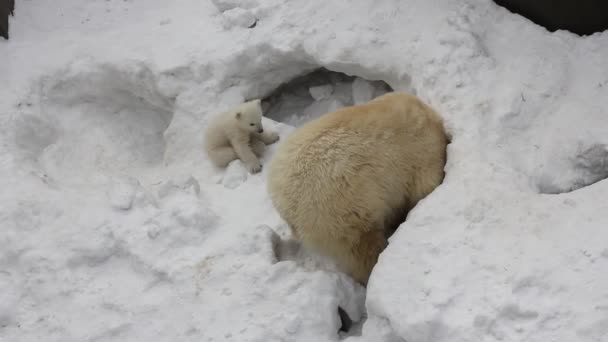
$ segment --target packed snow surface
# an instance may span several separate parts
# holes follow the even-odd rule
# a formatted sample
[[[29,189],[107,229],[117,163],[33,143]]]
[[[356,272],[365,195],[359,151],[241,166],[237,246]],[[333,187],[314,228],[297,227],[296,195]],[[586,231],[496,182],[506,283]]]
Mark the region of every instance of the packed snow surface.
[[[552,33],[486,0],[369,0],[363,1],[211,0],[118,0],[96,1],[18,1],[9,41],[0,41],[0,335],[0,341],[361,341],[454,342],[465,341],[608,342],[608,90],[608,33],[582,37],[565,32]],[[267,100],[266,129],[277,130],[283,138],[266,152],[263,164],[294,127],[340,106],[364,102],[385,91],[382,80],[395,90],[415,93],[442,114],[451,136],[445,182],[415,208],[392,237],[372,275],[367,291],[343,274],[327,260],[301,248],[277,214],[266,193],[266,172],[250,176],[238,160],[224,170],[214,169],[202,151],[202,132],[210,117],[250,98],[265,97],[287,82],[322,68],[344,74],[344,78],[301,85]],[[348,333],[340,332],[339,305],[356,324]]]

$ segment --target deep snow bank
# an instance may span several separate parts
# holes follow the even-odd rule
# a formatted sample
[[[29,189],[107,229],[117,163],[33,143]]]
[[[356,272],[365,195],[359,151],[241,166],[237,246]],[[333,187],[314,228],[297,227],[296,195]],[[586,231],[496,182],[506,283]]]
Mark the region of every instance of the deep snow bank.
[[[449,11],[442,14],[445,23],[435,28],[440,34],[439,43],[455,47],[449,55],[469,56],[456,62],[441,56],[429,56],[429,63],[419,68],[454,68],[464,72],[447,76],[452,81],[459,81],[454,97],[439,107],[452,123],[464,131],[454,130],[454,140],[450,147],[446,182],[413,211],[391,240],[389,247],[382,255],[370,282],[367,304],[370,316],[385,317],[402,338],[408,341],[602,341],[608,339],[606,232],[604,228],[608,222],[603,194],[608,190],[606,181],[608,144],[607,89],[608,70],[602,66],[608,52],[608,36],[604,34],[583,39],[564,33],[551,34],[491,4],[462,6],[456,18]],[[427,88],[414,83],[420,93],[426,93]],[[446,86],[442,80],[435,85]]]
[[[9,341],[49,340],[338,341],[338,304],[356,321],[363,315],[364,292],[325,261],[313,257],[289,240],[289,230],[279,219],[265,193],[265,174],[249,176],[237,162],[225,171],[214,170],[201,152],[201,132],[209,117],[245,99],[267,95],[283,83],[322,67],[372,81],[383,80],[394,89],[415,92],[442,113],[452,136],[445,183],[416,207],[392,239],[373,274],[367,294],[368,317],[359,336],[346,339],[368,341],[574,340],[599,341],[606,339],[607,311],[606,205],[601,196],[606,190],[606,119],[608,70],[602,64],[608,54],[605,34],[583,39],[562,33],[551,34],[487,1],[295,1],[116,1],[87,3],[63,0],[62,5],[24,2],[18,8],[10,42],[0,42],[0,55],[11,61],[0,66],[0,115],[0,186],[0,222],[2,229],[0,256],[0,337]],[[292,128],[267,120],[268,127],[286,136]]]

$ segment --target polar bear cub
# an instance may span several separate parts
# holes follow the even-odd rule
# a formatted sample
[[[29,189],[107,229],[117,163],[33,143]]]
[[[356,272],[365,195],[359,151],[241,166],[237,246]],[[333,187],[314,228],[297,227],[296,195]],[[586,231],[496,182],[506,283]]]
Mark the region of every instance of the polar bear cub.
[[[259,158],[264,154],[265,146],[278,141],[279,137],[277,133],[264,131],[262,124],[262,111],[260,98],[243,103],[231,110],[220,114],[211,121],[206,130],[205,137],[205,145],[206,151],[212,163],[218,167],[222,168],[227,166],[232,160],[239,159],[243,162],[250,173],[258,173],[262,168]]]
[[[353,278],[365,285],[380,254],[388,244],[387,238],[405,219],[407,212],[443,182],[448,138],[444,130],[442,118],[432,109],[416,97],[407,93],[393,92],[363,104],[343,108],[327,114],[296,129],[277,149],[268,169],[268,190],[273,203],[281,217],[289,224],[295,237],[308,247],[334,259]]]

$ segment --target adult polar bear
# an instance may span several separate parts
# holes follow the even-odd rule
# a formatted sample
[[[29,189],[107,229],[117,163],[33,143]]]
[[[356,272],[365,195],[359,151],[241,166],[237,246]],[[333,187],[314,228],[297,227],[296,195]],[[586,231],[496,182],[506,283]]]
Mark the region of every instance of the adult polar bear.
[[[295,130],[278,148],[269,166],[268,190],[273,203],[282,218],[290,225],[295,237],[308,247],[332,258],[354,279],[365,285],[381,251],[386,247],[388,235],[403,221],[408,211],[443,181],[447,139],[440,116],[416,97],[405,93],[393,92],[379,97],[365,104],[347,107],[325,115]]]

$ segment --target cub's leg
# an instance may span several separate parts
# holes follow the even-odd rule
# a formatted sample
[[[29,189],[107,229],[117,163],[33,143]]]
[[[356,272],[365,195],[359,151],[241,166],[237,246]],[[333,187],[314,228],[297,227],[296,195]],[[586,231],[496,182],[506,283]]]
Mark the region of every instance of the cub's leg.
[[[246,139],[242,137],[237,137],[235,138],[231,138],[230,141],[239,159],[243,162],[250,173],[253,174],[260,172],[262,168],[262,166],[257,156],[255,155],[250,146],[250,142],[248,138]]]
[[[252,139],[250,145],[253,152],[257,157],[262,157],[263,154],[266,146],[264,142],[260,140],[256,139]]]
[[[208,155],[210,159],[216,166],[221,168],[225,167],[232,161],[238,158],[237,154],[233,148],[229,146],[222,146],[224,147],[219,147],[209,151]]]

